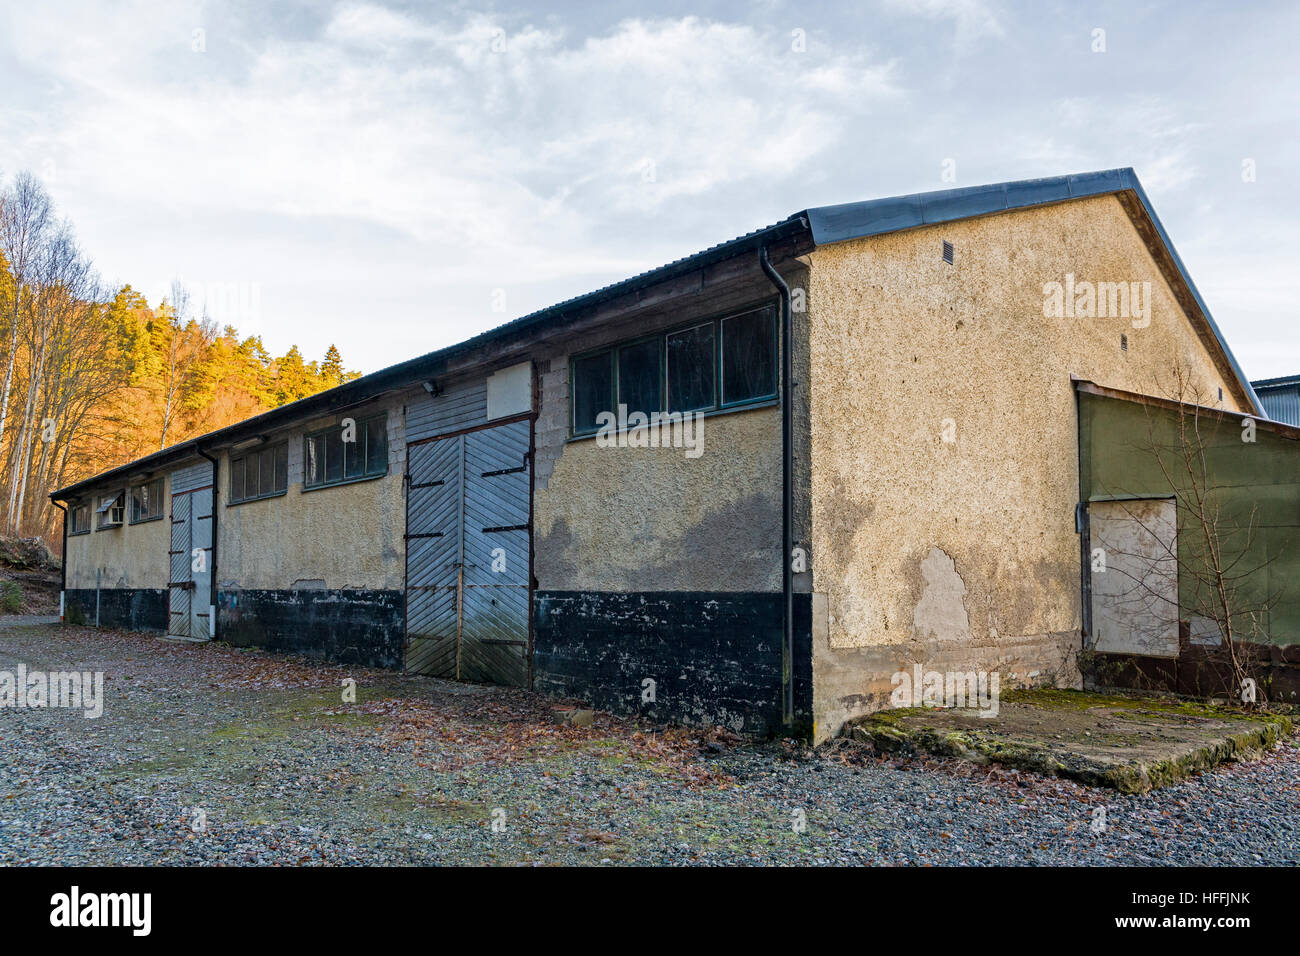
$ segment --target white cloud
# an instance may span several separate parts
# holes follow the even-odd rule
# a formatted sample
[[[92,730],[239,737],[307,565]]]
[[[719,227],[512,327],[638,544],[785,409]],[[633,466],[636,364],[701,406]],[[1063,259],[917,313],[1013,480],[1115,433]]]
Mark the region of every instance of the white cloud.
[[[954,44],[958,51],[965,51],[984,38],[1000,38],[1006,34],[998,12],[993,5],[979,0],[884,0],[884,7],[895,13],[917,16],[936,21],[951,21],[954,25]]]
[[[1205,8],[1167,15],[1154,35],[1142,10],[1114,10],[1106,18],[1112,52],[1097,57],[1086,42],[1093,22],[1071,7],[1018,0],[929,0],[808,8],[785,2],[714,4],[711,16],[618,19],[604,7],[528,9],[533,0],[502,0],[488,16],[457,5],[237,0],[180,1],[0,3],[0,175],[27,168],[49,178],[55,197],[106,275],[156,290],[181,274],[199,283],[260,282],[262,322],[248,324],[278,350],[296,341],[311,355],[335,339],[348,359],[371,369],[667,261],[809,206],[946,187],[944,159],[954,158],[960,185],[1132,165],[1203,287],[1221,290],[1210,305],[1242,354],[1288,356],[1289,314],[1266,277],[1294,272],[1284,211],[1294,206],[1295,137],[1287,123],[1295,13],[1278,9],[1268,25]],[[1184,53],[1210,34],[1219,42],[1213,70],[1183,70]],[[1242,157],[1258,159],[1258,183],[1240,181]],[[490,293],[508,287],[508,313],[490,312]],[[194,29],[206,30],[206,53],[190,52]]]
[[[316,37],[267,39],[240,75],[203,73],[204,60],[223,40],[216,25],[208,29],[209,54],[192,54],[178,42],[189,37],[185,18],[176,18],[168,32],[176,43],[165,50],[156,33],[118,29],[107,43],[66,43],[58,34],[25,44],[20,54],[64,85],[60,122],[19,134],[48,140],[76,179],[123,205],[142,195],[184,209],[271,211],[293,217],[349,217],[400,231],[422,242],[542,251],[538,269],[551,269],[555,236],[577,237],[594,217],[647,212],[729,185],[791,176],[836,146],[843,121],[898,93],[888,68],[853,52],[809,61],[789,52],[783,36],[693,18],[622,22],[609,32],[569,45],[560,32],[525,27],[508,31],[482,15],[457,23],[430,22],[370,5],[341,7]],[[41,36],[33,21],[23,36]]]

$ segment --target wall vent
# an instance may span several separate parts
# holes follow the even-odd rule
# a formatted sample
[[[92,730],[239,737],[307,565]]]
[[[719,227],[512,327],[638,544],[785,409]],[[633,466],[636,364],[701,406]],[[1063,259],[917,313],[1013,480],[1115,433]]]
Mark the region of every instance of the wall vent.
[[[955,253],[954,246],[950,241],[944,240],[942,244],[942,256],[944,261],[948,264],[953,264]]]
[[[1128,350],[1128,339],[1127,334],[1121,333],[1121,350],[1126,351]]]

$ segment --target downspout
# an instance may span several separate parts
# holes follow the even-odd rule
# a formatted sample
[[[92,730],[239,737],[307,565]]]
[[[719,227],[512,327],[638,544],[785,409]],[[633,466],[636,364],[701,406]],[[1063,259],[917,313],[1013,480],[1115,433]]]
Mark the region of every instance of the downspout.
[[[66,594],[67,562],[68,513],[66,507],[52,498],[51,503],[63,513],[62,528],[61,577],[59,607],[60,624],[64,623]]]
[[[211,557],[209,570],[210,578],[209,613],[209,640],[217,640],[218,591],[217,567],[218,552],[218,513],[219,465],[218,460],[208,454],[196,443],[195,450],[200,456],[212,463]]]
[[[792,483],[793,461],[792,438],[792,364],[791,294],[788,286],[770,262],[767,246],[760,247],[760,264],[765,274],[779,292],[781,302],[779,320],[781,337],[782,372],[781,377],[782,443],[782,555],[783,623],[782,658],[782,718],[785,728],[793,726],[793,693],[792,680],[794,623],[793,618],[793,579],[792,562],[793,528],[793,492]]]

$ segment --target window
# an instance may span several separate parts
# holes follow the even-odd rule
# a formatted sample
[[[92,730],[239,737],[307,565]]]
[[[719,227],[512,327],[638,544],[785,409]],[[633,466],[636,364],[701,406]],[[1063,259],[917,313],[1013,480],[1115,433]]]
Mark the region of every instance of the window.
[[[570,370],[572,435],[579,436],[598,431],[597,416],[604,411],[616,412],[618,404],[625,404],[629,413],[710,411],[747,405],[776,397],[779,371],[776,308],[767,306],[676,330],[573,358]]]
[[[69,535],[90,533],[90,504],[78,504],[70,507],[69,512]]]
[[[287,441],[247,451],[238,457],[232,456],[230,467],[230,504],[284,494],[287,490]]]
[[[662,410],[662,381],[661,357],[663,345],[662,336],[623,346],[618,349],[618,404],[626,406],[629,414],[636,412],[648,413]]]
[[[716,365],[714,323],[708,323],[668,334],[666,338],[667,373],[667,405],[669,411],[685,412],[715,407],[716,401]]]
[[[163,478],[160,477],[144,484],[135,486],[131,490],[131,522],[135,523],[160,518],[163,512]]]
[[[121,526],[124,519],[124,492],[120,490],[102,497],[97,512],[99,517],[98,522],[98,528],[103,529]]]
[[[597,429],[597,416],[603,411],[613,411],[613,389],[612,350],[574,359],[571,378],[572,392],[573,433],[578,434],[593,432]]]
[[[343,423],[307,436],[305,442],[304,487],[308,489],[383,476],[388,470],[386,423],[386,413],[367,419],[353,419],[353,427],[345,431]]]
[[[776,358],[777,354],[775,316],[772,310],[759,310],[721,320],[721,347],[722,385],[721,404],[725,406],[775,396],[777,385]]]

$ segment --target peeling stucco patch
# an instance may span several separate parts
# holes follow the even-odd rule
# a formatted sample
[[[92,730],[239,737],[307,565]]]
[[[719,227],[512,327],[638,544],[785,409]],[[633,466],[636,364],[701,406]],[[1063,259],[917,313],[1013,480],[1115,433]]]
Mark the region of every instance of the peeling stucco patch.
[[[933,639],[941,642],[970,640],[969,618],[965,605],[966,585],[956,569],[954,559],[939,547],[934,547],[920,564],[925,583],[924,590],[914,612],[913,621],[916,637],[920,639]]]

